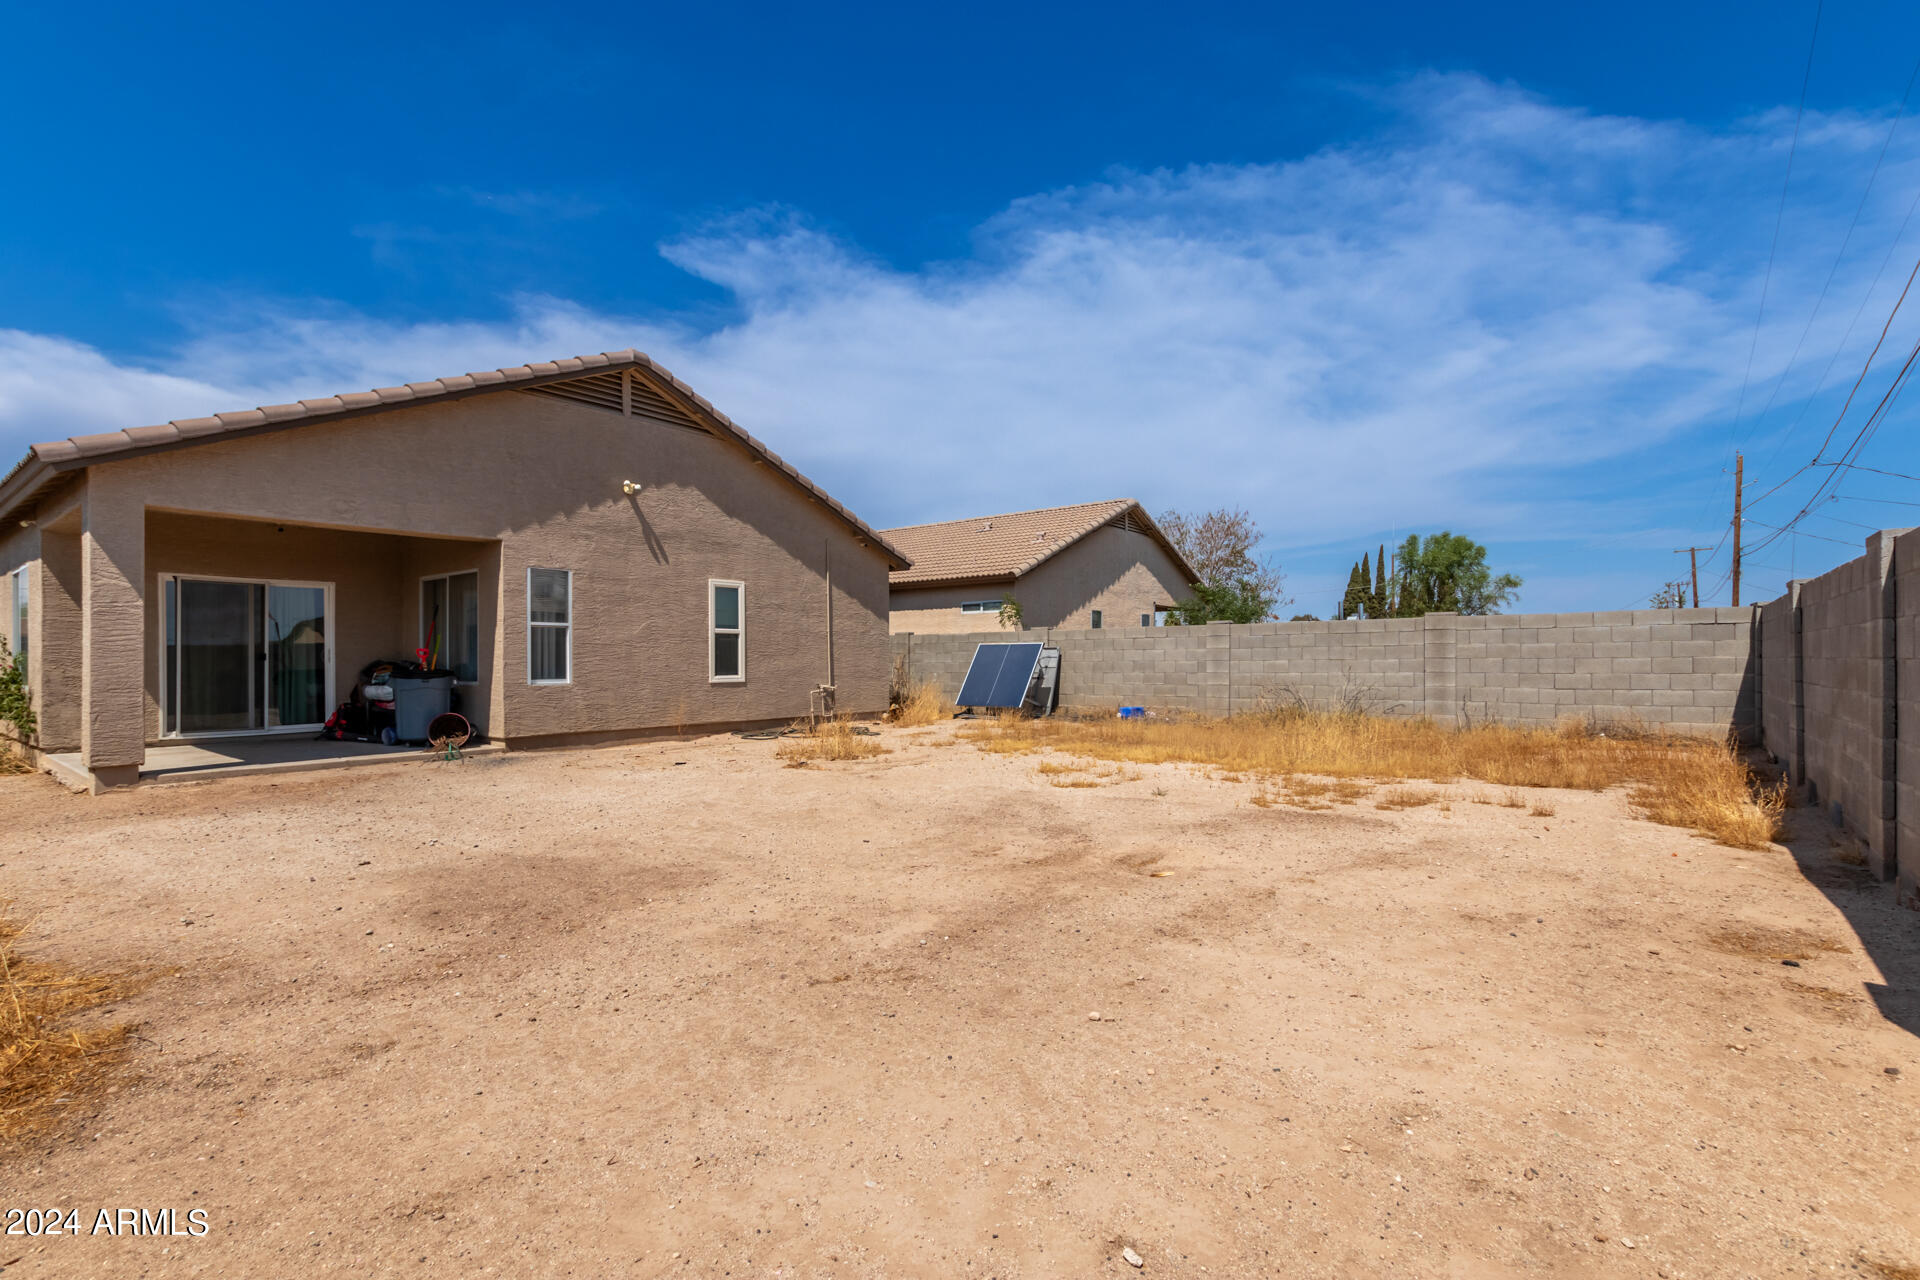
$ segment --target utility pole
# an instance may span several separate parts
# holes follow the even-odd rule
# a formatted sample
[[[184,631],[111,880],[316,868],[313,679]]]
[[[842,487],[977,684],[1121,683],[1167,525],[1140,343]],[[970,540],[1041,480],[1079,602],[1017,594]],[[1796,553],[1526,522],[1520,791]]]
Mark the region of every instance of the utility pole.
[[[1733,511],[1732,536],[1731,602],[1734,607],[1739,607],[1741,582],[1743,473],[1744,463],[1743,455],[1736,452],[1736,482]]]
[[[1687,548],[1675,549],[1674,554],[1687,553],[1690,557],[1690,568],[1692,595],[1692,607],[1699,608],[1697,551],[1710,548],[1691,546]]]

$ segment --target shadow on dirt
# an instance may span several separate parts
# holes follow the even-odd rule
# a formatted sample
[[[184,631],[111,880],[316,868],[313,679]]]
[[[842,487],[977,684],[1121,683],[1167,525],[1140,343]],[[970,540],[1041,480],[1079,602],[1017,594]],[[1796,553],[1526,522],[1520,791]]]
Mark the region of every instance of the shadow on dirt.
[[[1920,913],[1897,904],[1890,884],[1881,881],[1869,867],[1856,840],[1813,809],[1798,807],[1788,810],[1782,842],[1791,853],[1803,876],[1826,896],[1847,920],[1865,951],[1885,977],[1887,982],[1862,984],[1884,1018],[1920,1038]]]

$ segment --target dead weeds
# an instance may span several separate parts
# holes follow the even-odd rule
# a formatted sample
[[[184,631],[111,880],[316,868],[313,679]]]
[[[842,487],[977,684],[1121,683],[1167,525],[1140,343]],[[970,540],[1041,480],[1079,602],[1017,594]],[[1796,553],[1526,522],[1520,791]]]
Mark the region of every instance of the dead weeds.
[[[912,727],[936,724],[948,718],[949,709],[944,698],[933,684],[924,681],[895,687],[887,715],[888,721],[899,726]]]
[[[125,1061],[133,1028],[131,1023],[77,1027],[78,1016],[136,993],[146,982],[121,974],[80,972],[20,955],[15,945],[27,926],[4,912],[8,904],[0,902],[0,1141],[10,1141],[55,1127],[63,1117],[104,1091]]]
[[[1376,800],[1375,808],[1385,810],[1401,810],[1429,805],[1438,802],[1442,797],[1440,792],[1431,788],[1407,787],[1395,787],[1383,791]]]
[[[887,752],[878,735],[843,716],[810,726],[803,722],[795,723],[795,735],[782,739],[776,756],[792,765],[804,765],[811,762],[847,761],[871,758]]]
[[[1327,806],[1327,794],[1294,785],[1293,774],[1341,780],[1402,779],[1444,783],[1466,779],[1508,789],[1501,805],[1530,808],[1515,788],[1556,788],[1597,791],[1626,784],[1636,811],[1654,821],[1691,830],[1732,847],[1758,848],[1775,838],[1787,802],[1785,782],[1761,780],[1729,744],[1608,725],[1605,733],[1578,721],[1551,729],[1489,724],[1454,730],[1427,720],[1356,714],[1287,710],[1227,719],[1126,720],[1004,717],[963,730],[963,738],[984,751],[1016,755],[1050,748],[1096,758],[1136,764],[1189,763],[1259,780],[1254,802],[1264,808],[1283,803],[1309,809]]]

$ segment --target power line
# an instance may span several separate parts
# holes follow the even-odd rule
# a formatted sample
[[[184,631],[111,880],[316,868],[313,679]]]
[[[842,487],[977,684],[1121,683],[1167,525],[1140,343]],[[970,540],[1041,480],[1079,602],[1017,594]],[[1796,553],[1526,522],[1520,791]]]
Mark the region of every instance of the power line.
[[[1782,187],[1776,211],[1776,224],[1773,232],[1749,354],[1734,417],[1736,431],[1742,413],[1765,311],[1789,187],[1804,111],[1819,27],[1824,7],[1824,0],[1818,0],[1813,28],[1803,72],[1803,79]]]
[[[1751,548],[1757,553],[1784,533],[1792,531],[1798,523],[1828,496],[1829,487],[1836,483],[1843,470],[1861,466],[1853,461],[1870,441],[1906,384],[1916,359],[1920,359],[1920,340],[1916,342],[1908,357],[1882,397],[1838,458],[1828,463],[1822,457],[1865,379],[1916,276],[1920,276],[1920,260],[1916,265],[1867,361],[1821,446],[1809,466],[1824,466],[1830,469],[1797,513],[1782,526],[1765,526],[1776,530]]]
[[[1920,78],[1920,60],[1917,60],[1906,86],[1899,106],[1886,134],[1872,170],[1834,260],[1818,297],[1793,351],[1783,368],[1766,403],[1759,412],[1755,421],[1756,430],[1772,407],[1815,322],[1859,223],[1892,140],[1902,120],[1916,80]],[[1842,341],[1841,348],[1837,348],[1810,397],[1817,396],[1839,353],[1852,329],[1851,323]],[[1784,446],[1793,429],[1804,415],[1804,404],[1802,414],[1797,417],[1787,433],[1776,446],[1767,463],[1768,467]],[[1872,287],[1877,286],[1879,272],[1873,282],[1867,297],[1871,296]],[[1867,301],[1863,297],[1862,310]],[[1896,245],[1899,238],[1898,233],[1895,238]],[[1903,220],[1902,233],[1906,226]],[[1910,205],[1909,216],[1913,210]],[[1857,323],[1859,311],[1855,317]]]
[[[1873,498],[1857,495],[1835,494],[1833,500],[1863,502],[1914,507],[1920,507],[1920,502],[1898,500],[1882,498]]]
[[[1920,275],[1920,260],[1917,260],[1914,269],[1889,315],[1881,335],[1870,352],[1861,372],[1819,448],[1814,455],[1814,461],[1818,464],[1840,423],[1844,418],[1853,400],[1869,371],[1917,275]]]
[[[1870,531],[1880,531],[1884,526],[1859,522],[1829,515],[1823,512],[1812,512],[1809,518],[1827,520],[1833,522]]]
[[[1842,461],[1814,463],[1814,465],[1863,471],[1887,477],[1911,481],[1920,481],[1920,477],[1876,468],[1853,462]],[[1856,500],[1875,501],[1892,501],[1881,499],[1862,499]],[[1920,504],[1903,504],[1907,505],[1920,505]]]
[[[1831,542],[1840,545],[1852,547],[1854,543],[1846,540],[1834,538],[1801,530],[1769,525],[1756,521],[1747,521],[1759,527],[1773,529],[1776,535],[1791,533],[1796,536]]]
[[[1886,268],[1891,262],[1916,211],[1920,211],[1920,190],[1916,194],[1910,205],[1862,299],[1815,386],[1814,390],[1802,401],[1800,410],[1782,438],[1781,445],[1776,446],[1775,454],[1796,431],[1825,384],[1871,299]]]

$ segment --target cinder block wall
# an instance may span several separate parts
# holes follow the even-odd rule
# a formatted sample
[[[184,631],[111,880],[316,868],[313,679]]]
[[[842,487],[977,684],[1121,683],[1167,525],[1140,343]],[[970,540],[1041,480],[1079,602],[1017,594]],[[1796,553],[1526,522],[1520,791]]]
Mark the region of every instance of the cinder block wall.
[[[1795,782],[1804,781],[1805,769],[1799,741],[1801,678],[1798,648],[1798,584],[1794,584],[1788,594],[1755,609],[1759,618],[1755,660],[1759,688],[1758,703],[1759,741],[1784,765],[1788,767]]]
[[[1757,607],[1478,617],[1431,615],[1421,619],[1017,633],[1061,648],[1061,705],[1090,711],[1130,705],[1224,715],[1292,701],[1318,706],[1355,705],[1381,714],[1424,715],[1450,725],[1487,721],[1548,725],[1565,717],[1636,718],[1685,733],[1755,737],[1835,820],[1861,836],[1875,872],[1894,883],[1901,901],[1920,909],[1920,530],[1890,530],[1866,538],[1864,555],[1816,579],[1792,582],[1786,595]],[[965,635],[892,637],[896,663],[953,698],[977,643],[1016,638],[996,630]]]
[[[1920,530],[1899,534],[1894,541],[1892,579],[1894,712],[1892,801],[1896,816],[1888,825],[1896,890],[1901,901],[1920,907]]]
[[[1742,608],[1472,617],[1441,614],[1413,619],[1061,631],[989,631],[960,635],[895,635],[893,654],[910,679],[930,681],[949,699],[956,695],[977,643],[1041,639],[1061,649],[1060,705],[1100,711],[1126,705],[1224,715],[1295,702],[1317,707],[1353,706],[1380,714],[1425,715],[1447,723],[1502,722],[1549,725],[1565,717],[1635,718],[1684,732],[1717,735],[1752,729],[1754,686],[1750,666],[1752,613]]]
[[[1880,788],[1885,770],[1878,673],[1873,669],[1883,656],[1876,641],[1887,583],[1881,567],[1865,556],[1800,585],[1800,631],[1803,708],[1807,723],[1819,729],[1808,734],[1805,745],[1805,779],[1816,802],[1827,808],[1834,819],[1860,831],[1872,845],[1884,849]]]

